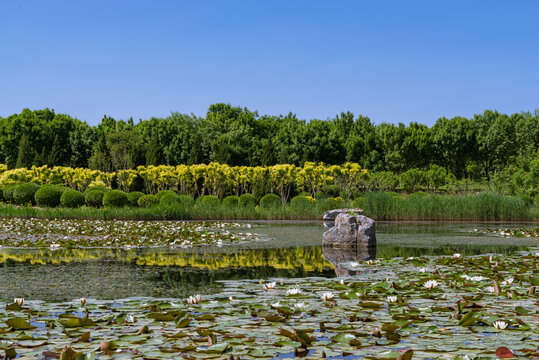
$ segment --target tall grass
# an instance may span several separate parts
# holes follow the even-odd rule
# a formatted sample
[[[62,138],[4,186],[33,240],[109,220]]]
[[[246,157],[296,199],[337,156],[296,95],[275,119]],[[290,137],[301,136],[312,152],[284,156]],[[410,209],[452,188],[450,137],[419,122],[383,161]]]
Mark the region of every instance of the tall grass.
[[[359,204],[366,214],[376,220],[420,220],[443,221],[500,221],[539,220],[539,207],[530,205],[520,198],[487,193],[460,196],[454,195],[414,194],[404,197],[395,193],[367,193]],[[87,207],[77,208],[52,208],[20,207],[8,205],[0,205],[0,217],[25,217],[85,219],[123,219],[146,220],[320,220],[324,211],[337,207],[354,207],[351,201],[339,204],[330,201],[320,200],[312,204],[304,203],[265,208],[260,206],[208,206],[201,203],[185,207],[180,204],[166,206],[162,205],[150,208],[135,208],[131,207],[99,209]]]
[[[364,198],[362,206],[366,213],[377,220],[437,220],[452,221],[459,220],[482,221],[513,220],[528,220],[539,219],[537,206],[533,207],[529,205],[521,198],[488,193],[458,196],[454,195],[420,194],[406,197],[389,193],[367,193]]]

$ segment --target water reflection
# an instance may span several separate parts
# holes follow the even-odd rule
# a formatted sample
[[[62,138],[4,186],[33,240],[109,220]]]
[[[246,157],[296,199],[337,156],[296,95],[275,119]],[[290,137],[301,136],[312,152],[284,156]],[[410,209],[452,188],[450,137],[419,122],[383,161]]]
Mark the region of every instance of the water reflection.
[[[133,250],[111,249],[16,249],[0,248],[0,299],[9,300],[18,297],[56,301],[69,300],[82,297],[108,299],[142,296],[183,298],[196,293],[204,294],[221,291],[220,281],[228,279],[251,279],[351,276],[356,274],[343,264],[376,258],[381,259],[399,257],[438,255],[451,255],[458,252],[465,256],[489,253],[504,253],[526,250],[530,243],[538,240],[522,239],[505,239],[500,237],[484,236],[462,231],[476,226],[470,225],[449,228],[445,226],[424,226],[400,227],[380,227],[377,232],[377,249],[363,250],[351,249],[346,251],[320,247],[323,230],[323,224],[299,224],[279,225],[271,224],[257,227],[257,231],[274,240],[231,246],[184,249],[155,248]],[[515,246],[516,241],[523,246]]]

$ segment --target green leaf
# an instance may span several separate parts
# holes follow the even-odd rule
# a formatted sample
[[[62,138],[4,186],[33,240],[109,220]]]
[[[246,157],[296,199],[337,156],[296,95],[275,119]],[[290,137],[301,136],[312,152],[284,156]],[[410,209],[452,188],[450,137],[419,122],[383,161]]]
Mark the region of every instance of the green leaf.
[[[331,337],[331,339],[333,342],[340,343],[348,343],[356,339],[357,338],[353,335],[348,333],[340,333],[335,336]]]
[[[15,317],[16,318],[11,318],[6,321],[7,326],[15,330],[27,330],[36,328],[37,327],[30,324],[24,319]]]
[[[481,315],[479,312],[474,311],[470,311],[461,318],[459,322],[459,325],[464,326],[469,326],[476,322],[479,319]]]

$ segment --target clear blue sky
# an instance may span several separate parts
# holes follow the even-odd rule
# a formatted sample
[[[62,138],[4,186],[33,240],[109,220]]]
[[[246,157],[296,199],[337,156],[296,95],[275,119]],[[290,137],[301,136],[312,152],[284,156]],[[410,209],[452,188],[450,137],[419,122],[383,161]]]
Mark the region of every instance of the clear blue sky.
[[[539,109],[539,1],[382,1],[282,1],[278,0],[214,1],[95,1],[32,1],[0,0],[0,116],[7,116],[28,107],[34,109],[49,107],[96,125],[105,113],[116,118],[166,116],[172,111],[204,115],[210,103],[222,102],[244,106],[263,114],[296,113],[301,119],[326,118],[347,110],[368,116],[376,123],[417,121],[431,126],[441,116],[470,116],[489,108],[509,113]]]

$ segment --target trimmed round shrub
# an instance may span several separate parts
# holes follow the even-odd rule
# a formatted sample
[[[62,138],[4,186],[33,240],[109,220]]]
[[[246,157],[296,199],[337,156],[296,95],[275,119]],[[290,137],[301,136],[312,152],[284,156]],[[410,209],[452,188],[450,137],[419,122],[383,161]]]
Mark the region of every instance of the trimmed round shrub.
[[[75,208],[83,206],[85,203],[85,196],[80,192],[76,190],[70,189],[68,189],[63,192],[60,199],[60,204],[62,207]]]
[[[170,194],[177,195],[174,191],[170,190],[162,190],[160,191],[156,194],[155,195],[158,199],[162,199],[160,198],[166,194]]]
[[[145,194],[139,191],[135,191],[127,194],[128,200],[128,204],[129,206],[138,207],[138,199],[143,196]]]
[[[8,185],[4,187],[3,186],[2,192],[3,190],[3,198],[5,202],[10,203],[15,203],[13,195],[15,190],[18,185]]]
[[[158,205],[160,201],[155,195],[144,195],[138,199],[138,204],[140,207],[147,208],[153,207]]]
[[[245,193],[247,194],[242,194],[239,198],[239,205],[243,207],[248,207],[252,206],[252,207],[256,206],[257,202],[257,200],[255,196],[249,193]]]
[[[180,203],[181,203],[183,207],[191,207],[193,206],[195,202],[194,198],[188,195],[180,195],[179,197]]]
[[[259,203],[262,208],[275,208],[281,206],[282,203],[280,197],[274,194],[266,194],[261,198]]]
[[[128,198],[126,193],[120,190],[111,190],[107,192],[106,192],[103,197],[103,205],[107,207],[122,207],[126,206],[128,202]]]
[[[103,202],[103,197],[105,193],[104,191],[97,189],[93,189],[95,190],[86,190],[85,193],[85,202],[87,206],[92,207],[96,207],[98,208],[102,206]]]
[[[332,209],[341,208],[344,206],[345,202],[343,198],[341,197],[336,197],[334,198],[329,198],[325,199],[325,208],[328,209]]]
[[[36,192],[34,196],[35,202],[38,206],[43,207],[55,207],[59,205],[61,200],[61,196],[66,189],[60,186],[56,185],[42,185]]]
[[[110,190],[104,186],[91,186],[87,188],[84,193],[86,194],[87,192],[96,190],[100,191],[104,193]]]
[[[23,183],[25,184],[18,185],[15,189],[13,193],[13,198],[15,203],[19,205],[35,205],[35,193],[39,190],[40,186],[34,183]]]
[[[198,197],[196,201],[196,202],[199,206],[210,207],[217,207],[220,205],[220,201],[218,197],[211,195],[203,195],[199,197]]]
[[[316,201],[315,199],[309,196],[296,196],[291,199],[290,204],[292,208],[298,209],[302,209],[311,207]]]
[[[228,208],[233,208],[238,206],[239,202],[239,197],[237,196],[231,195],[233,196],[228,196],[224,198],[222,202],[223,206],[227,207]]]
[[[159,200],[159,205],[162,206],[169,206],[178,205],[180,204],[180,200],[178,195],[174,193],[164,193]]]

